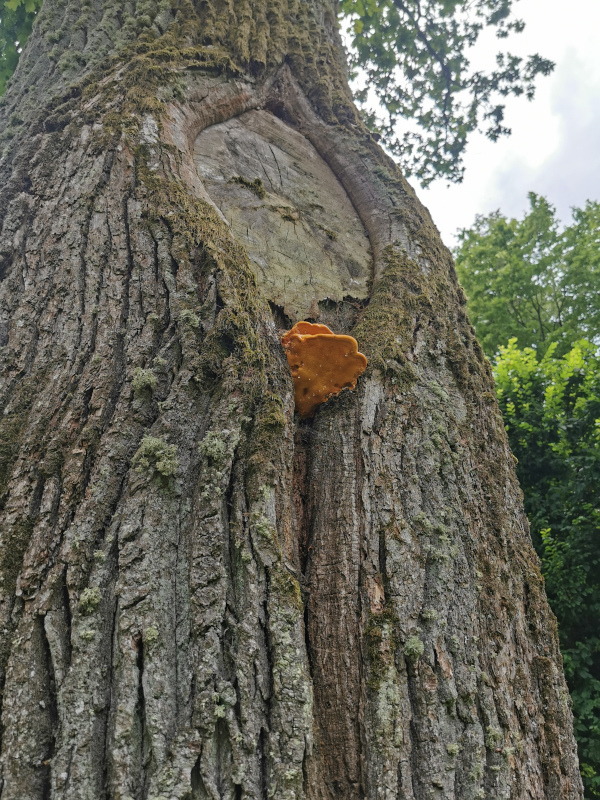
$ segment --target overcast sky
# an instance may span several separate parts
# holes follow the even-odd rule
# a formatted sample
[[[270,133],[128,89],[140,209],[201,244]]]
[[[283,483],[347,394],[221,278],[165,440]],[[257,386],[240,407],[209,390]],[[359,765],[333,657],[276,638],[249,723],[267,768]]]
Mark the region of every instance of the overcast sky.
[[[507,216],[520,217],[528,206],[527,194],[530,190],[543,195],[556,207],[562,221],[569,222],[571,206],[583,206],[586,200],[600,200],[600,0],[520,0],[515,6],[516,15],[526,21],[525,32],[510,39],[510,49],[521,56],[536,52],[557,62],[551,77],[540,77],[535,99],[531,102],[521,98],[507,100],[506,124],[513,129],[512,135],[494,144],[481,135],[474,136],[468,147],[465,177],[462,184],[449,186],[438,180],[425,191],[414,184],[420,198],[429,209],[447,246],[454,246],[456,229],[470,226],[478,213],[486,214],[498,208]],[[494,55],[491,46],[498,49],[507,44],[494,38],[483,44],[483,49]]]

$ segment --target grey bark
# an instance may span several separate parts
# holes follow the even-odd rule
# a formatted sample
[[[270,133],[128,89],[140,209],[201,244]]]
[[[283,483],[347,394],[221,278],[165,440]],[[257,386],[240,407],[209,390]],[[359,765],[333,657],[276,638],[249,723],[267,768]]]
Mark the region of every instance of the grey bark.
[[[349,110],[332,7],[325,3],[197,6],[127,8],[138,29],[113,5],[91,2],[79,66],[60,70],[48,55],[46,20],[61,20],[59,44],[73,43],[81,10],[76,3],[48,2],[0,115],[6,150],[0,165],[1,454],[0,607],[2,689],[1,800],[172,798],[283,799],[580,798],[582,791],[555,623],[546,602],[488,366],[469,324],[449,254],[412,190]],[[327,402],[309,422],[295,418],[292,382],[278,335],[304,315],[355,335],[371,362],[357,389]],[[155,44],[174,32],[182,45],[151,87],[127,84],[127,65],[142,57],[163,64]],[[206,67],[217,47],[227,48],[241,69]],[[316,88],[311,71],[322,52],[327,87]],[[103,65],[136,35],[142,49]],[[61,98],[39,110],[50,89]],[[260,61],[266,29],[268,59]]]

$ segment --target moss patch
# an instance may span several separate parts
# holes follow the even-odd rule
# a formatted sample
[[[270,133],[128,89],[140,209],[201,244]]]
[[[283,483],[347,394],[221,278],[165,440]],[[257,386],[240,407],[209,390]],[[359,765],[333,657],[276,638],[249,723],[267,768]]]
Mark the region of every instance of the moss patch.
[[[157,384],[157,376],[150,370],[143,369],[138,367],[134,370],[132,382],[132,386],[135,393],[139,395],[146,393],[152,394]]]
[[[261,179],[257,178],[251,181],[241,176],[236,176],[231,179],[231,182],[239,184],[248,189],[261,199],[265,198],[267,194]]]
[[[156,473],[163,478],[168,479],[176,474],[179,464],[176,454],[176,449],[175,445],[168,445],[161,439],[147,435],[143,438],[140,446],[133,458],[132,463],[135,469],[139,473],[147,473],[151,474]]]
[[[368,675],[367,684],[368,688],[376,691],[380,689],[388,671],[394,662],[394,655],[399,643],[397,634],[398,626],[397,618],[391,610],[385,609],[382,613],[371,615],[364,632],[368,669]]]
[[[404,645],[404,653],[406,658],[412,662],[416,662],[424,652],[424,644],[420,638],[415,634],[407,639]]]
[[[98,587],[92,587],[90,588],[86,588],[82,593],[80,597],[78,607],[82,615],[90,615],[97,607],[101,600],[101,593]]]

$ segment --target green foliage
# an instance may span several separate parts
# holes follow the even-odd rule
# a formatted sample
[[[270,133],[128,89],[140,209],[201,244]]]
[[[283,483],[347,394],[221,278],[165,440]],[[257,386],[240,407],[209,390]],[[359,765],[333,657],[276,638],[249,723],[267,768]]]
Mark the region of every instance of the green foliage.
[[[513,336],[519,347],[534,347],[542,356],[552,343],[557,345],[556,355],[565,354],[575,340],[595,337],[600,329],[600,248],[600,203],[587,202],[584,209],[573,208],[573,223],[560,232],[555,210],[545,198],[529,193],[530,209],[522,220],[508,219],[498,211],[486,216],[478,216],[472,229],[462,230],[459,234],[460,245],[455,255],[458,273],[469,300],[469,313],[485,352],[491,357]]]
[[[367,86],[373,90],[383,110],[383,119],[365,111],[367,124],[384,136],[387,147],[400,158],[407,173],[417,175],[425,185],[439,175],[455,182],[462,179],[462,159],[468,135],[481,127],[492,140],[511,131],[503,124],[504,112],[503,98],[511,94],[533,97],[536,76],[551,72],[553,63],[536,55],[524,59],[505,53],[498,53],[495,68],[488,72],[471,69],[467,54],[485,28],[493,29],[500,39],[523,29],[523,23],[511,16],[513,0],[341,0],[340,11],[350,25],[352,40],[351,65],[364,70]],[[43,0],[0,0],[0,96],[4,91],[7,80],[15,69],[20,50],[30,33],[33,20]],[[57,65],[63,73],[77,68],[81,55],[65,51]],[[142,15],[133,22],[141,29],[151,24],[151,17]],[[412,128],[398,136],[397,125],[408,120],[413,122]],[[264,188],[256,180],[247,186],[261,198]],[[357,93],[358,103],[367,104],[367,89]]]
[[[495,370],[498,397],[504,416],[511,447],[518,460],[517,472],[525,497],[525,507],[530,521],[534,543],[541,557],[549,601],[557,617],[565,670],[573,701],[576,734],[587,796],[600,797],[600,510],[597,505],[600,494],[600,355],[596,346],[581,340],[560,358],[556,357],[556,344],[551,344],[541,360],[532,348],[519,349],[514,337],[506,347],[501,347]]]
[[[30,34],[35,16],[42,4],[42,0],[0,0],[0,96],[4,95],[6,88],[6,83],[13,73],[16,67],[21,49]]]
[[[461,231],[456,267],[469,299],[469,312],[486,353],[497,354],[495,369],[496,388],[512,450],[518,460],[517,473],[522,487],[534,545],[541,558],[549,601],[557,619],[566,675],[573,701],[575,729],[587,798],[600,797],[600,514],[600,352],[597,339],[600,322],[600,203],[587,202],[583,209],[573,208],[573,223],[560,231],[554,208],[543,198],[531,193],[529,211],[522,220],[508,219],[498,212],[477,218],[473,229]]]
[[[467,54],[485,27],[494,29],[498,38],[505,38],[510,32],[522,32],[525,23],[512,17],[512,0],[341,0],[341,12],[350,17],[352,42],[351,65],[355,71],[359,68],[366,73],[366,89],[358,93],[358,100],[365,104],[372,88],[385,111],[382,120],[372,113],[366,115],[368,123],[382,134],[389,149],[399,157],[407,174],[415,174],[425,186],[438,175],[452,181],[461,181],[464,169],[461,162],[469,134],[481,127],[492,141],[511,132],[504,124],[504,97],[523,94],[529,99],[533,99],[535,77],[550,74],[555,64],[536,54],[523,59],[507,53],[497,53],[496,68],[488,72],[471,69]],[[399,137],[396,133],[397,122],[412,119],[416,125]]]

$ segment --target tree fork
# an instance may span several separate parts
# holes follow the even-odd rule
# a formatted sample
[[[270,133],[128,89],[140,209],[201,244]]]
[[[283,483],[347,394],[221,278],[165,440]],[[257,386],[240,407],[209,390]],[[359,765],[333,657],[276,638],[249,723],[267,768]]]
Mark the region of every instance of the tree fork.
[[[4,378],[0,427],[2,526],[0,543],[2,640],[2,798],[349,798],[577,798],[582,796],[571,717],[554,623],[545,596],[487,363],[469,324],[449,253],[413,191],[359,121],[346,82],[333,2],[131,4],[46,2],[0,113],[4,153],[0,166],[0,330]],[[373,263],[365,296],[315,295],[315,320],[335,316],[341,332],[353,332],[370,365],[357,390],[327,402],[312,421],[295,421],[293,389],[278,333],[291,320],[213,198],[193,153],[200,134],[236,120],[240,148],[263,130],[290,139],[348,199],[347,219],[365,227]],[[310,264],[316,287],[337,245],[323,208],[323,263]],[[269,213],[300,235],[305,213],[273,203]],[[252,201],[252,213],[263,213],[262,200],[237,183]]]

